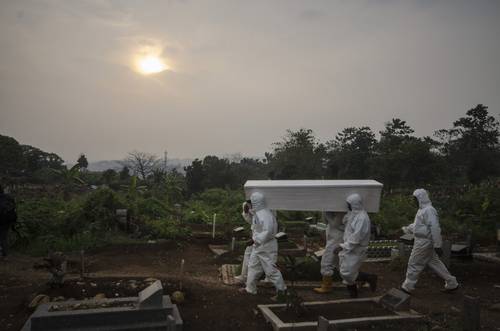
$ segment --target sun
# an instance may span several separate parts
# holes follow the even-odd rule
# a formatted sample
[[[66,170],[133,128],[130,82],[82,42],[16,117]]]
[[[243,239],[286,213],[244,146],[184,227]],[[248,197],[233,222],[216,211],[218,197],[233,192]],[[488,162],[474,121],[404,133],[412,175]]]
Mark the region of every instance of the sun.
[[[138,59],[137,63],[137,67],[139,72],[146,75],[151,74],[158,73],[168,69],[168,67],[165,63],[160,57],[156,56],[148,55],[150,56],[145,56]]]

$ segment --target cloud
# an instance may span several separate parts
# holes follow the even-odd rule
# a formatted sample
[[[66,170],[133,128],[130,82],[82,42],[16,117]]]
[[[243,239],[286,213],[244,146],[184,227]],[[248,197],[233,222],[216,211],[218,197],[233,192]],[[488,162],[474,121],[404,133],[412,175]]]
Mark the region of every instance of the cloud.
[[[500,2],[485,1],[364,1],[218,1],[216,7],[213,2],[169,1],[20,1],[0,2],[0,131],[24,142],[58,153],[70,161],[83,151],[92,159],[120,159],[129,151],[135,149],[155,153],[168,149],[171,156],[187,157],[240,152],[245,155],[261,155],[290,128],[311,127],[322,140],[330,139],[344,127],[370,125],[376,132],[392,117],[402,117],[421,135],[431,134],[434,130],[446,127],[477,103],[484,103],[495,113],[500,107],[499,85],[500,67],[496,64],[500,54],[497,32],[500,24]],[[134,57],[145,49],[158,51],[174,70],[157,75],[143,76],[133,72]]]

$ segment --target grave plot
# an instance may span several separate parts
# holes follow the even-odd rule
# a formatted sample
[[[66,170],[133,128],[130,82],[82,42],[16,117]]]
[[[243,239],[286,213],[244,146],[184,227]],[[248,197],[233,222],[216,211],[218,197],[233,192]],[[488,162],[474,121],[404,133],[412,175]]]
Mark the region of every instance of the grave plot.
[[[346,299],[340,300],[307,302],[303,303],[304,311],[301,315],[297,315],[293,310],[287,308],[287,304],[280,304],[260,305],[258,306],[264,317],[272,326],[275,331],[298,330],[312,330],[316,331],[318,328],[318,317],[322,316],[327,320],[330,326],[339,327],[355,327],[378,323],[393,322],[409,320],[421,320],[423,316],[414,311],[407,308],[409,298],[395,297],[393,293],[379,297],[355,299]]]
[[[41,304],[28,320],[21,331],[62,330],[66,331],[87,330],[149,330],[182,331],[183,323],[177,306],[172,303],[169,296],[164,296],[161,281],[157,281],[139,293],[138,297],[131,297],[111,299],[101,299],[57,302]]]

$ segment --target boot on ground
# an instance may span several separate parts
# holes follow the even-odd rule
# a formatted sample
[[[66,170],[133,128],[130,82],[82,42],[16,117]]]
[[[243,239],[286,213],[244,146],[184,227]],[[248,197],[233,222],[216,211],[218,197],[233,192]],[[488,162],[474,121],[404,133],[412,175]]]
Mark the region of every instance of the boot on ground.
[[[377,288],[377,285],[378,279],[377,275],[367,273],[363,272],[359,272],[359,274],[357,278],[357,281],[360,281],[368,283],[372,292],[375,292]]]
[[[323,294],[332,292],[333,284],[333,280],[332,276],[323,276],[321,286],[318,288],[314,288],[313,290],[317,293]]]

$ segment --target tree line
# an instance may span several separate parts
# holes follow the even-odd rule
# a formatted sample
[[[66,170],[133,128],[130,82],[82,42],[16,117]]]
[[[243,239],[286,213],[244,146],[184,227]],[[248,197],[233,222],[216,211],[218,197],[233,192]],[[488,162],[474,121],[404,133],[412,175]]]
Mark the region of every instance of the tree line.
[[[202,160],[196,160],[186,169],[186,182],[189,193],[200,192],[207,188],[216,187],[239,188],[248,178],[257,179],[360,179],[371,178],[381,181],[387,189],[431,185],[452,185],[475,184],[485,180],[498,178],[500,170],[499,122],[488,111],[488,107],[479,104],[453,123],[451,128],[436,131],[433,137],[417,137],[407,122],[398,117],[386,122],[378,140],[370,127],[366,126],[345,128],[329,141],[321,142],[317,139],[311,129],[288,130],[284,138],[272,145],[272,152],[266,153],[264,159],[251,159],[245,158],[238,162],[232,162],[209,155]]]
[[[129,179],[129,173],[136,175],[142,183],[158,188],[171,186],[169,191],[178,198],[182,196],[189,197],[211,188],[239,189],[247,179],[358,179],[371,178],[381,181],[388,189],[434,185],[454,185],[475,184],[487,180],[496,180],[500,174],[499,122],[489,112],[487,106],[479,104],[451,124],[451,128],[438,130],[432,137],[417,137],[409,124],[404,119],[394,118],[386,123],[378,138],[371,128],[367,126],[345,128],[336,134],[333,139],[323,142],[319,141],[311,129],[288,130],[282,140],[272,144],[270,152],[265,153],[263,158],[222,158],[210,155],[193,161],[190,165],[184,168],[185,174],[167,170],[159,158],[151,154],[135,151],[130,153],[123,161],[123,168],[121,172],[110,170],[92,176],[87,174],[90,182],[111,184]],[[64,169],[63,160],[54,153],[46,153],[34,147],[20,144],[13,138],[0,135],[0,176],[30,178],[49,176],[45,169]],[[79,155],[78,164],[80,169],[86,168],[88,163],[84,155]]]

